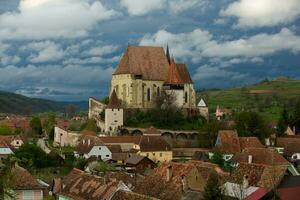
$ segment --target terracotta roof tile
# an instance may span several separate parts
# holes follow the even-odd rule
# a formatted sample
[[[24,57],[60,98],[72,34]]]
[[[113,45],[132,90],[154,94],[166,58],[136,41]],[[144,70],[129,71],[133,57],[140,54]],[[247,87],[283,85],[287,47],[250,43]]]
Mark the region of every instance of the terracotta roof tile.
[[[184,84],[184,83],[181,76],[180,77],[179,71],[175,62],[174,59],[172,59],[169,67],[168,74],[168,78],[166,82],[168,84],[176,84],[174,85]]]
[[[101,140],[106,144],[113,144],[130,143],[134,143],[134,144],[139,142],[141,136],[106,136],[104,137],[100,137]]]
[[[114,195],[112,199],[110,200],[157,200],[156,198],[147,196],[132,192],[122,191],[117,191]]]
[[[119,182],[115,181],[106,182],[104,179],[98,176],[95,176],[87,174],[81,171],[76,170],[67,176],[69,176],[68,182],[65,181],[63,182],[64,186],[60,194],[61,195],[65,196],[70,197],[75,200],[84,200],[88,199],[91,200],[106,199],[110,199],[117,190]],[[75,177],[69,177],[73,175]]]
[[[122,150],[120,145],[106,145],[109,150],[113,153],[122,153]]]
[[[116,108],[120,108],[122,104],[121,100],[119,99],[118,98],[115,90],[113,90],[111,95],[109,99],[109,104],[108,102],[107,108],[112,108],[110,109]]]
[[[179,74],[181,78],[181,80],[183,83],[187,83],[192,84],[193,82],[191,78],[190,74],[186,65],[184,64],[176,64]]]
[[[140,146],[140,150],[143,152],[161,151],[171,151],[171,146],[165,141],[163,137],[159,136],[141,136],[138,145]]]
[[[230,153],[235,154],[233,153],[241,152],[240,144],[238,135],[236,131],[228,130],[223,130],[219,132],[215,150],[222,152],[220,153]]]
[[[264,148],[264,146],[259,140],[257,137],[239,137],[240,147],[241,145],[241,150],[248,148],[252,148],[250,147],[257,148]]]
[[[87,135],[83,135],[81,136],[80,136],[78,145],[76,147],[76,152],[78,152],[80,154],[84,154],[89,153],[94,146],[103,146],[104,144],[99,137],[95,136]]]
[[[144,156],[137,155],[133,154],[135,155],[132,155],[128,158],[125,160],[125,164],[130,164],[135,165],[142,161],[144,159],[148,159],[148,158]]]
[[[143,80],[150,80],[165,81],[168,74],[168,70],[169,64],[163,48],[161,47],[157,47],[135,46],[128,46],[128,47],[123,56],[114,74],[114,75],[123,74],[142,75]]]
[[[13,180],[14,178],[13,185],[14,189],[19,190],[27,190],[40,189],[44,189],[45,187],[40,184],[27,170],[19,166],[15,166],[12,171],[13,173]]]

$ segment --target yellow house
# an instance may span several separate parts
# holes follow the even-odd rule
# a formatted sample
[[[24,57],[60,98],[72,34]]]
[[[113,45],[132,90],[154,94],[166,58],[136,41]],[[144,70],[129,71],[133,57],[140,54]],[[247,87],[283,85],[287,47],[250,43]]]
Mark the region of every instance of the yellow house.
[[[157,163],[158,162],[168,162],[172,160],[173,159],[173,155],[172,150],[169,144],[160,136],[141,136],[139,141],[135,144],[133,148],[137,150],[139,155],[148,157],[148,158]]]

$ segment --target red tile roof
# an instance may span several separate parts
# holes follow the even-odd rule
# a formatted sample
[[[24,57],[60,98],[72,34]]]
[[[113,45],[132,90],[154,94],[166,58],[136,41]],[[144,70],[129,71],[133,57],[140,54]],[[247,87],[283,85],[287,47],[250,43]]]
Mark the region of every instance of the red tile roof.
[[[278,189],[278,193],[281,200],[298,200],[300,195],[300,187],[293,187],[289,188],[282,188]]]
[[[125,191],[117,191],[114,195],[111,200],[158,200],[158,199],[144,195],[139,194],[137,193]]]
[[[128,46],[114,74],[115,75],[119,74],[123,74],[142,75],[143,80],[148,80],[165,81],[168,74],[168,70],[169,64],[163,48],[161,47],[157,47],[135,46]]]
[[[179,71],[175,62],[173,58],[172,59],[169,67],[168,74],[168,78],[166,82],[168,84],[176,84],[174,85],[184,84],[184,83],[179,73]]]
[[[193,82],[191,78],[190,74],[186,65],[184,64],[176,64],[176,65],[178,69],[179,74],[183,83],[187,83],[192,84]]]
[[[94,146],[104,146],[104,144],[99,137],[95,136],[86,135],[82,135],[79,139],[79,143],[78,144],[76,147],[76,152],[78,152],[80,154],[84,154],[89,153]]]
[[[16,190],[28,190],[41,189],[45,189],[45,187],[40,184],[27,170],[19,166],[15,166],[12,170],[13,178],[14,179],[13,184],[13,188]]]
[[[257,137],[239,137],[240,147],[241,145],[241,150],[243,150],[247,148],[264,148],[264,146],[259,140]]]
[[[141,135],[140,140],[137,144],[140,146],[140,150],[143,152],[163,151],[171,151],[171,146],[166,142],[162,136],[142,136]]]
[[[219,132],[215,150],[222,152],[220,153],[228,153],[233,154],[239,152],[241,152],[241,149],[238,135],[236,131],[228,130],[223,130]]]
[[[120,108],[122,103],[120,99],[118,99],[117,95],[115,90],[113,90],[111,95],[109,99],[109,104],[108,102],[107,108],[113,109],[118,108]]]

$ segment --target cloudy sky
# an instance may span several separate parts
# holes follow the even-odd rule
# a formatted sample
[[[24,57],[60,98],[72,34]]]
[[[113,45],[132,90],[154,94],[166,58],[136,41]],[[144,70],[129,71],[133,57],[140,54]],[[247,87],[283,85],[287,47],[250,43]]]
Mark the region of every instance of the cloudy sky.
[[[223,88],[251,84],[266,78],[273,78],[279,76],[288,76],[299,79],[300,75],[300,0],[270,0],[120,0],[0,0],[0,90],[12,91],[29,96],[71,101],[86,100],[90,96],[101,97],[106,95],[110,84],[111,75],[127,45],[146,45],[165,46],[169,44],[171,52],[177,61],[187,63],[197,88]]]

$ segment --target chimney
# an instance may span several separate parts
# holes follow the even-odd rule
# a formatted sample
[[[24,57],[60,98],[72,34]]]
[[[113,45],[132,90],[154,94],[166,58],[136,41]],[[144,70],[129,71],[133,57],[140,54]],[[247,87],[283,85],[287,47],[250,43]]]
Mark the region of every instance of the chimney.
[[[183,175],[182,178],[182,189],[184,193],[187,189],[187,181],[185,175]]]
[[[249,186],[248,176],[246,174],[243,179],[243,184],[242,182],[243,186],[242,184],[243,188],[243,189],[247,189]]]
[[[171,180],[172,176],[172,167],[170,164],[167,168],[166,175],[166,181],[169,182]]]
[[[248,155],[248,163],[251,164],[253,160],[253,156],[252,155]]]

